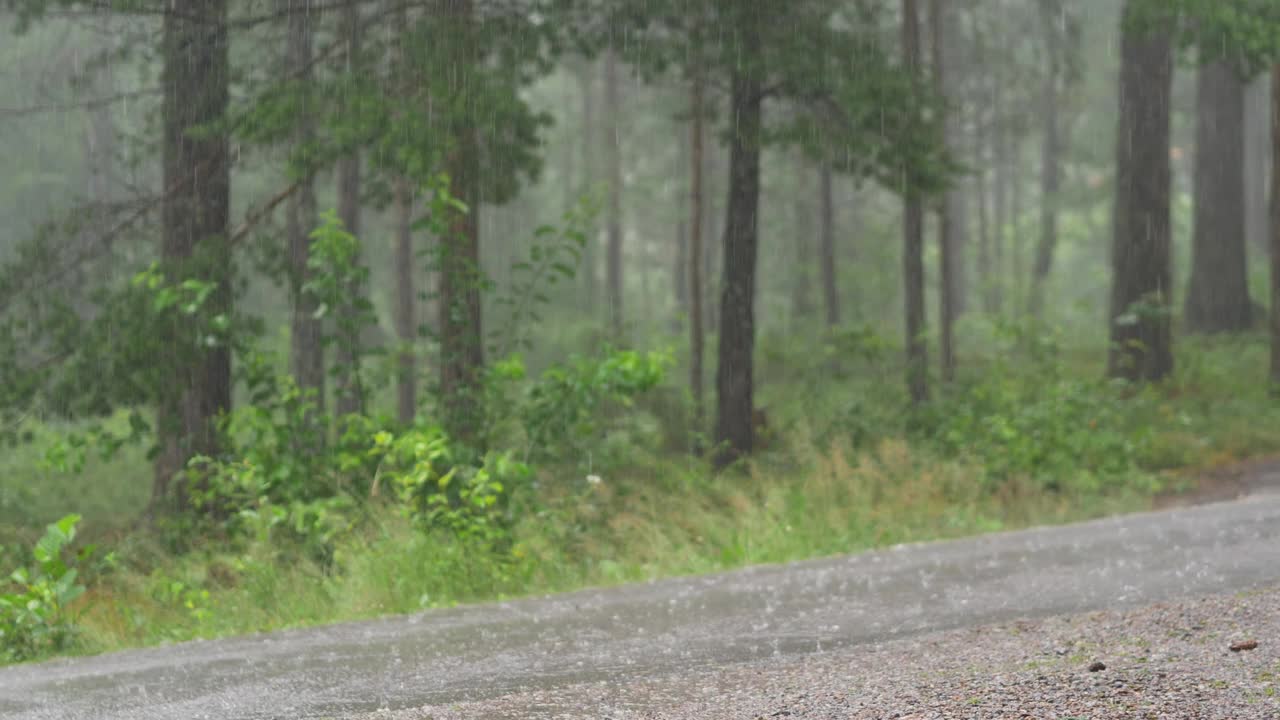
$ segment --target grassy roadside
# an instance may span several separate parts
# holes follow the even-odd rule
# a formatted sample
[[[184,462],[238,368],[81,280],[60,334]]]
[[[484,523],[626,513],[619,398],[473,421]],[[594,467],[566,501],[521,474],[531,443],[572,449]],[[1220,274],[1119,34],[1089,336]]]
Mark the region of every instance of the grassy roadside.
[[[1079,520],[1145,508],[1203,468],[1280,450],[1280,410],[1252,378],[1262,377],[1266,347],[1258,340],[1245,339],[1190,348],[1177,378],[1163,387],[1138,392],[1101,383],[1089,362],[1055,361],[1053,366],[996,362],[975,370],[927,416],[901,417],[880,378],[866,370],[832,384],[772,383],[770,445],[748,468],[716,476],[700,462],[669,450],[659,422],[640,409],[589,476],[581,467],[545,467],[511,498],[509,539],[499,554],[460,537],[415,529],[392,504],[376,500],[365,503],[333,544],[333,556],[321,562],[267,534],[236,542],[201,537],[178,554],[156,533],[128,531],[133,513],[146,498],[148,471],[140,453],[89,466],[79,478],[40,469],[35,447],[7,456],[0,491],[0,516],[7,538],[27,539],[60,508],[83,510],[86,537],[113,549],[115,560],[86,569],[87,592],[72,604],[80,632],[68,652],[76,654],[365,618],[442,606],[854,552],[876,546]],[[875,372],[893,374],[890,363]]]

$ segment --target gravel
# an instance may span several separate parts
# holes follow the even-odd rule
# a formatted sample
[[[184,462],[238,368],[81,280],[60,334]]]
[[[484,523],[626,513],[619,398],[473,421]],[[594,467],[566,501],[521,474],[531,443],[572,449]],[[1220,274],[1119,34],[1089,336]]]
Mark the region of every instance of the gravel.
[[[369,720],[436,720],[546,718],[677,720],[843,718],[897,720],[1043,718],[1047,720],[1160,719],[1280,720],[1280,585],[1258,590],[1155,604],[1135,609],[1032,619],[924,635],[832,651],[619,682],[581,684],[547,690],[517,691],[487,701],[370,714]]]

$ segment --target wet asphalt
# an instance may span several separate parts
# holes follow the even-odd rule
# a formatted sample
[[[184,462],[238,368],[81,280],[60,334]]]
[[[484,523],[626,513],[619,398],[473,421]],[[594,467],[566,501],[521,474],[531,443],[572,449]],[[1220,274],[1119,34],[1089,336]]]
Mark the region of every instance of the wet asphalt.
[[[521,690],[557,687],[583,681],[621,680],[880,641],[927,632],[1028,617],[1137,605],[1193,595],[1251,589],[1280,581],[1280,492],[1269,482],[1242,499],[1194,507],[1138,514],[1074,525],[997,534],[950,542],[906,545],[857,555],[502,603],[427,612],[414,616],[179,645],[0,669],[0,719],[21,720],[353,718],[372,711],[490,698]]]

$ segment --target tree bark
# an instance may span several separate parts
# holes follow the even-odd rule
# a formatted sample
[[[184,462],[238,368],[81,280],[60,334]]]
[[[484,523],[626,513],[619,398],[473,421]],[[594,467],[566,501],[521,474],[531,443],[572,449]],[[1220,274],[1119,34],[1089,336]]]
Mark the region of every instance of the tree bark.
[[[1043,130],[1041,156],[1041,228],[1033,268],[1028,307],[1030,316],[1040,320],[1043,316],[1045,297],[1045,286],[1052,267],[1054,254],[1058,240],[1058,206],[1061,172],[1061,146],[1059,110],[1059,91],[1062,73],[1062,53],[1061,30],[1058,26],[1062,11],[1060,0],[1040,0],[1039,7],[1044,36],[1047,67],[1043,80],[1042,94]]]
[[[1280,181],[1280,132],[1280,62],[1271,68],[1271,154],[1270,219],[1269,239],[1270,257],[1270,376],[1272,392],[1280,392]]]
[[[717,453],[716,466],[723,467],[749,454],[753,448],[753,429],[752,418],[754,407],[753,362],[755,334],[754,306],[758,249],[758,218],[761,170],[760,163],[764,93],[760,77],[749,69],[734,69],[731,85],[731,115],[733,122],[730,144],[729,186],[724,245],[717,380],[718,408],[716,435]],[[747,8],[743,14],[740,42],[746,47],[758,47],[758,33],[756,12]]]
[[[924,196],[913,176],[918,171],[914,168],[904,168],[902,193],[904,201],[903,228],[903,270],[905,313],[906,378],[909,396],[913,405],[922,405],[929,400],[928,375],[928,358],[926,338],[925,280],[923,255],[924,235]],[[903,19],[902,40],[904,62],[917,82],[921,81],[921,59],[919,17],[916,0],[902,0]]]
[[[937,203],[939,252],[939,351],[942,382],[949,383],[954,380],[956,365],[954,333],[955,321],[958,315],[958,297],[956,281],[961,230],[957,210],[962,204],[958,189],[951,187],[939,198]],[[947,74],[948,59],[946,50],[948,26],[945,0],[930,0],[930,12],[934,90],[947,101],[942,127],[944,145],[952,152],[958,152],[957,131],[954,115],[954,98],[949,97]]]
[[[1006,239],[1009,233],[1010,141],[1010,130],[1004,107],[1002,86],[998,78],[993,91],[992,138],[994,167],[993,190],[993,213],[991,229],[991,269],[989,289],[994,313],[1001,314],[1004,310],[1005,289],[1007,276],[1006,257]]]
[[[1269,190],[1272,175],[1270,165],[1272,152],[1271,121],[1270,73],[1264,73],[1246,85],[1245,114],[1245,150],[1246,234],[1248,247],[1267,253],[1270,243],[1269,218]]]
[[[290,278],[291,316],[290,325],[290,365],[295,382],[304,393],[310,393],[317,410],[323,413],[326,392],[322,320],[316,317],[317,303],[312,293],[302,290],[312,275],[308,265],[312,242],[310,234],[317,224],[317,205],[313,168],[303,167],[304,176],[297,191],[286,201],[286,217],[287,258]],[[280,0],[288,14],[287,29],[286,72],[295,77],[300,88],[308,93],[312,75],[314,26],[315,14],[310,8],[311,0]],[[304,98],[293,139],[295,146],[304,148],[315,140],[314,110],[309,96]]]
[[[1154,381],[1168,376],[1173,368],[1170,310],[1171,295],[1170,210],[1170,102],[1173,68],[1171,40],[1164,30],[1135,28],[1127,21],[1122,31],[1113,234],[1113,272],[1110,311],[1109,376],[1137,381]],[[1134,9],[1133,0],[1126,4],[1126,16]]]
[[[605,146],[609,177],[609,188],[607,232],[606,280],[608,296],[610,329],[615,340],[620,342],[624,336],[623,285],[622,263],[623,245],[621,210],[622,177],[619,85],[616,54],[611,51],[606,54],[605,63],[606,142]]]
[[[1184,321],[1187,331],[1195,333],[1240,332],[1250,328],[1252,307],[1247,287],[1246,216],[1246,191],[1244,180],[1244,84],[1234,68],[1224,61],[1213,61],[1201,67],[1198,76],[1196,144],[1194,167],[1194,211],[1191,272],[1184,309]]]
[[[335,350],[335,407],[338,418],[363,412],[365,400],[360,374],[360,338],[358,332],[352,332],[345,338],[341,332]],[[355,149],[337,162],[337,213],[346,230],[358,239],[362,233],[360,200],[361,188],[361,162],[359,150]],[[344,10],[342,25],[343,40],[346,44],[347,62],[352,65],[358,63],[362,47],[359,4],[352,4]],[[354,301],[343,304],[335,321],[341,326],[355,328],[359,321],[353,314],[357,305],[355,299],[361,297],[366,289],[354,283],[347,290]]]
[[[206,317],[231,313],[232,303],[230,246],[227,242],[230,211],[230,170],[229,143],[226,134],[191,132],[223,118],[229,103],[229,68],[226,0],[189,0],[182,15],[166,14],[162,20],[163,94],[162,106],[163,140],[163,182],[161,255],[168,281],[175,283],[191,278],[213,283],[215,288],[202,311]],[[190,328],[180,322],[169,328],[174,352],[167,364],[169,372],[157,411],[157,429],[160,451],[156,459],[151,511],[156,514],[166,508],[188,509],[189,489],[172,481],[194,455],[215,455],[219,446],[216,418],[231,409],[231,356],[229,346],[208,347],[183,341]]]
[[[689,266],[689,198],[692,191],[677,185],[676,193],[677,217],[672,258],[672,274],[674,309],[672,324],[672,331],[680,332],[682,319],[689,315],[689,284],[688,280]],[[686,183],[690,182],[689,167],[687,160],[691,151],[689,133],[678,133],[678,151],[673,175],[683,178]]]
[[[415,343],[417,338],[416,315],[416,292],[414,278],[415,259],[413,250],[412,225],[413,196],[408,181],[402,178],[396,181],[394,203],[396,223],[395,227],[393,276],[395,280],[395,323],[400,346],[398,355],[397,394],[397,413],[400,423],[408,425],[414,421],[417,410],[417,377]]]
[[[837,278],[837,256],[835,244],[835,219],[833,189],[833,172],[830,162],[825,161],[820,164],[820,250],[819,261],[821,265],[826,322],[828,327],[833,328],[840,324],[840,311]]]
[[[591,190],[596,178],[595,156],[596,152],[596,125],[593,81],[595,77],[590,61],[584,61],[578,76],[581,99],[582,129],[581,140],[583,191]],[[583,251],[582,263],[583,287],[586,297],[586,308],[596,308],[598,300],[598,235],[594,229],[588,235]]]
[[[481,292],[483,276],[480,257],[480,151],[478,134],[468,118],[460,117],[453,120],[451,149],[446,158],[446,171],[450,179],[449,193],[469,209],[451,211],[447,229],[440,241],[440,297],[439,316],[440,338],[441,397],[445,428],[451,437],[466,444],[480,445],[484,418],[481,393],[481,384],[484,359]],[[451,23],[454,50],[445,90],[454,101],[454,107],[467,108],[473,106],[471,79],[478,61],[472,0],[444,0],[445,21]]]
[[[694,428],[698,436],[705,432],[706,424],[704,381],[704,355],[705,339],[703,298],[704,261],[703,232],[705,227],[704,186],[705,105],[703,77],[695,70],[691,93],[691,119],[690,138],[691,150],[689,158],[690,181],[689,259],[688,272],[691,363],[690,361],[690,383],[694,406]]]
[[[796,186],[793,199],[794,224],[792,230],[796,251],[792,273],[792,321],[797,328],[803,327],[810,319],[814,312],[814,304],[812,292],[812,265],[814,261],[811,207],[808,202],[811,192],[808,183],[808,165],[802,155],[796,159]]]
[[[992,224],[990,218],[987,161],[987,149],[988,137],[983,123],[979,122],[979,130],[976,169],[975,200],[977,206],[978,226],[977,273],[983,310],[989,316],[998,312],[998,305],[996,301],[992,265]]]

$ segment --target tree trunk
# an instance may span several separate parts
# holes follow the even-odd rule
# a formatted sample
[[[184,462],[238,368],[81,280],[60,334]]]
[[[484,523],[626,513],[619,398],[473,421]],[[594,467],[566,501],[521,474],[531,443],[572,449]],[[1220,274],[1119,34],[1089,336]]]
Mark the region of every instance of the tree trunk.
[[[990,219],[987,162],[987,133],[980,122],[979,131],[976,170],[975,201],[977,205],[978,225],[977,273],[984,314],[997,314],[998,308],[996,300],[992,267],[992,224]]]
[[[606,280],[608,295],[610,328],[615,340],[620,342],[624,335],[624,322],[623,301],[621,196],[623,183],[621,153],[619,82],[618,77],[616,54],[611,51],[606,54],[605,65],[606,139],[605,147],[609,176],[609,188],[607,230]]]
[[[831,329],[840,325],[840,311],[837,278],[837,255],[835,245],[835,220],[833,190],[833,172],[830,162],[824,161],[820,167],[820,200],[821,204],[820,219],[820,240],[821,246],[819,259],[823,285],[826,323]]]
[[[1041,0],[1039,6],[1044,35],[1047,66],[1043,82],[1042,93],[1043,129],[1041,163],[1041,231],[1034,262],[1029,295],[1029,313],[1033,318],[1042,319],[1044,310],[1045,289],[1058,239],[1058,207],[1061,171],[1060,146],[1059,91],[1062,68],[1061,30],[1058,26],[1062,10],[1060,0]]]
[[[484,419],[481,386],[484,358],[481,292],[483,276],[480,257],[480,151],[478,133],[466,117],[454,119],[451,149],[446,158],[446,171],[450,179],[449,193],[468,207],[467,211],[451,210],[447,229],[440,241],[440,282],[439,331],[440,337],[441,399],[445,427],[450,436],[463,443],[480,445]],[[458,108],[472,107],[472,78],[478,58],[472,0],[444,0],[445,20],[451,24],[454,45],[452,63],[444,89]]]
[[[689,285],[688,278],[689,256],[689,209],[688,204],[691,190],[676,185],[677,224],[675,230],[675,244],[672,256],[672,274],[674,309],[672,324],[672,332],[680,332],[682,319],[689,315]],[[678,151],[673,175],[690,182],[688,159],[690,152],[690,136],[685,133],[678,133]]]
[[[363,412],[365,401],[360,372],[360,334],[356,329],[360,321],[353,314],[358,304],[355,299],[361,297],[366,290],[358,284],[352,284],[347,290],[353,299],[338,309],[339,314],[335,319],[339,326],[352,329],[351,333],[339,333],[335,351],[335,409],[338,418]],[[339,160],[337,166],[337,213],[346,230],[358,239],[361,235],[361,163],[359,150],[355,149]],[[342,29],[349,66],[358,63],[362,44],[359,5],[352,4],[344,11]]]
[[[1004,310],[1004,300],[1007,275],[1006,258],[1006,240],[1008,233],[1010,170],[1010,131],[1004,109],[1002,84],[997,79],[993,93],[992,138],[994,167],[993,190],[993,214],[992,218],[990,292],[993,312],[1000,315]]]
[[[689,261],[688,272],[690,317],[690,383],[694,406],[694,422],[695,434],[700,437],[705,430],[704,355],[705,340],[703,299],[704,259],[703,241],[705,224],[704,190],[705,102],[702,75],[695,71],[691,91],[691,119],[690,138],[691,150],[689,158],[690,180]]]
[[[1246,86],[1245,135],[1245,154],[1246,228],[1247,246],[1266,253],[1270,243],[1269,218],[1269,191],[1272,174],[1270,168],[1271,156],[1273,152],[1270,126],[1271,120],[1270,73],[1264,73]]]
[[[1198,74],[1196,148],[1194,164],[1194,212],[1191,271],[1184,308],[1186,330],[1197,333],[1240,332],[1250,328],[1252,308],[1247,286],[1246,217],[1244,174],[1244,84],[1234,69],[1226,61],[1214,61],[1201,67]]]
[[[295,382],[304,393],[311,393],[317,411],[323,412],[325,405],[325,376],[322,320],[316,317],[317,303],[313,293],[303,291],[304,284],[310,280],[312,274],[308,267],[312,242],[310,234],[317,224],[317,205],[313,170],[309,167],[303,167],[304,176],[298,189],[286,202],[286,217],[287,258],[290,278],[291,311],[290,330],[290,365]],[[282,9],[288,12],[286,71],[297,79],[300,87],[308,88],[312,79],[313,45],[315,16],[310,8],[311,0],[281,0]],[[315,133],[314,113],[308,96],[298,116],[294,139],[295,147],[306,147],[314,141]],[[324,434],[317,427],[317,434]]]
[[[596,179],[595,161],[596,147],[596,125],[593,81],[595,77],[590,61],[584,61],[578,76],[581,99],[582,127],[581,139],[582,157],[582,191],[590,191]],[[598,234],[594,228],[587,234],[587,241],[583,249],[582,264],[583,287],[586,297],[586,308],[596,308],[598,300]]]
[[[166,14],[163,19],[162,57],[163,181],[161,256],[168,280],[174,284],[193,277],[216,286],[201,312],[207,317],[231,313],[232,304],[230,247],[227,242],[230,210],[230,177],[229,144],[226,134],[192,133],[194,129],[222,119],[229,104],[227,0],[189,0],[182,15]],[[193,347],[182,339],[191,330],[182,323],[169,328],[175,355],[169,359],[167,378],[157,410],[157,429],[160,451],[156,459],[151,511],[156,514],[166,506],[187,509],[189,498],[187,488],[172,483],[194,455],[215,455],[219,446],[216,419],[231,408],[231,356],[229,347]]]
[[[811,193],[808,183],[807,163],[802,155],[797,157],[795,187],[793,200],[794,224],[792,230],[796,251],[794,267],[792,269],[792,323],[798,328],[807,324],[814,312],[811,270],[814,254],[812,250],[812,222],[811,207],[808,202]]]
[[[1113,271],[1110,316],[1109,376],[1139,381],[1161,380],[1173,371],[1170,313],[1171,292],[1170,213],[1170,102],[1173,68],[1171,43],[1168,34],[1160,30],[1135,28],[1127,21],[1122,33],[1113,236]],[[1126,4],[1126,17],[1135,7],[1132,0]]]
[[[716,466],[723,467],[750,453],[753,448],[753,360],[755,335],[754,308],[758,246],[758,218],[761,172],[760,161],[763,112],[763,88],[759,77],[748,70],[734,70],[731,86],[731,116],[734,120],[730,143],[729,186],[724,245],[717,380],[718,408],[716,435],[717,449]],[[742,42],[745,47],[756,47],[758,36],[755,13],[749,10],[745,14]]]
[[[957,274],[961,227],[956,212],[962,203],[958,188],[948,189],[937,201],[939,253],[939,351],[942,382],[949,383],[954,380],[956,365],[954,327],[958,313]],[[950,152],[958,152],[958,128],[955,121],[954,98],[948,97],[947,69],[949,57],[946,51],[948,24],[945,0],[930,0],[933,77],[936,93],[947,101],[943,123],[943,141]]]
[[[1270,376],[1272,392],[1280,391],[1280,181],[1280,133],[1280,63],[1276,63],[1271,69],[1271,174],[1272,182],[1270,188],[1270,324]]]
[[[904,168],[902,193],[904,202],[903,223],[903,271],[905,316],[906,379],[910,399],[913,405],[923,405],[929,398],[927,345],[925,336],[926,326],[924,252],[924,197],[914,177],[917,168]],[[919,17],[916,0],[902,0],[903,21],[902,42],[905,64],[917,82],[921,81],[921,59]]]
[[[395,280],[395,323],[400,346],[398,355],[397,398],[398,420],[407,425],[414,421],[417,409],[417,378],[415,345],[417,334],[415,311],[416,293],[414,279],[415,261],[412,238],[412,221],[413,197],[408,181],[402,178],[396,181],[394,203],[396,223],[395,227],[393,276]]]

